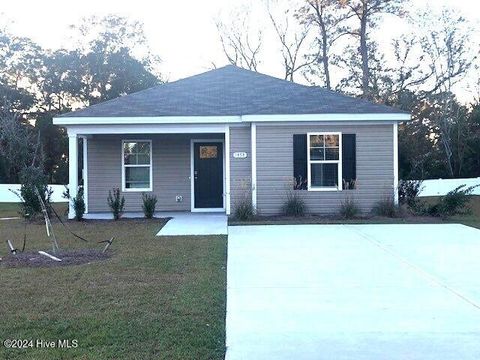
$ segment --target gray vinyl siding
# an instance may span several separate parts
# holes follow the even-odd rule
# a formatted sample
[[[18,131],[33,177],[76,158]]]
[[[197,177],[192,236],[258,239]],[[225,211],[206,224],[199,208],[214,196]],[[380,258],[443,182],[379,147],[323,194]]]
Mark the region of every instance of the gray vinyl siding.
[[[393,125],[348,125],[343,126],[309,125],[257,125],[257,207],[260,214],[265,215],[279,214],[289,188],[288,184],[293,177],[293,135],[311,132],[321,132],[332,131],[345,133],[356,134],[357,180],[357,189],[334,192],[304,191],[299,191],[307,206],[309,213],[320,214],[332,214],[338,212],[342,201],[347,197],[353,198],[363,212],[369,212],[377,201],[393,194],[394,170],[393,147]]]
[[[245,126],[241,127],[230,127],[230,175],[231,180],[230,187],[231,209],[231,213],[234,214],[235,205],[241,200],[245,198],[251,199],[251,164],[252,160],[251,155],[251,131],[250,126]],[[234,158],[232,154],[236,152],[247,152],[247,158],[243,159]]]
[[[153,191],[147,193],[153,193],[158,197],[157,211],[189,211],[191,207],[191,185],[190,181],[191,161],[190,142],[191,138],[204,139],[210,138],[223,139],[223,134],[161,135],[96,135],[88,139],[88,200],[89,212],[99,212],[108,211],[107,198],[109,190],[115,187],[122,188],[122,152],[121,144],[123,139],[152,140],[152,170]],[[122,192],[125,198],[125,211],[142,211],[142,192]],[[177,203],[175,199],[176,195],[183,195],[183,201]]]

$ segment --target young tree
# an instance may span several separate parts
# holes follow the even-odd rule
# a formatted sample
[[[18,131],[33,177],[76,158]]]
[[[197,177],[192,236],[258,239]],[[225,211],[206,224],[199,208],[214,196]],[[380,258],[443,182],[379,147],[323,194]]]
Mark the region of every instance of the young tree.
[[[370,31],[376,28],[381,14],[393,14],[398,15],[402,14],[407,2],[401,0],[340,0],[341,5],[348,11],[348,16],[357,20],[355,25],[350,26],[347,33],[358,39],[358,51],[361,61],[360,67],[361,71],[361,83],[362,97],[368,99],[372,99],[372,95],[370,87],[371,69],[370,61],[371,59],[372,40],[370,36]]]
[[[281,51],[285,73],[284,77],[285,79],[294,82],[294,74],[306,67],[317,61],[317,57],[312,57],[309,59],[302,54],[303,48],[307,38],[310,28],[308,24],[300,22],[300,29],[292,28],[290,23],[292,19],[289,9],[281,11],[281,15],[276,15],[272,9],[269,2],[267,2],[267,11],[272,24],[281,46]]]
[[[216,21],[216,25],[223,51],[226,57],[231,64],[254,71],[258,71],[258,66],[261,61],[260,58],[263,42],[263,34],[261,29],[256,30],[252,30],[251,24],[250,13],[249,9],[237,9],[237,11],[231,14],[231,18],[225,21],[218,18]]]
[[[347,33],[343,24],[350,16],[347,12],[343,11],[338,1],[334,0],[307,0],[305,5],[299,8],[296,13],[296,17],[307,27],[313,27],[316,34],[314,41],[311,47],[314,53],[307,57],[315,59],[308,67],[311,74],[323,78],[324,86],[328,89],[332,88],[330,71],[331,59],[330,53],[333,46],[337,40]]]
[[[455,173],[453,154],[453,128],[463,115],[464,111],[458,104],[454,95],[454,85],[466,77],[477,55],[470,47],[470,38],[473,31],[466,22],[465,18],[459,16],[450,10],[444,9],[439,15],[431,12],[420,14],[420,24],[424,31],[421,43],[425,53],[425,60],[432,72],[432,81],[426,85],[426,89],[423,93],[425,98],[428,98],[436,109],[435,124],[438,132],[444,153],[449,176],[454,177]]]

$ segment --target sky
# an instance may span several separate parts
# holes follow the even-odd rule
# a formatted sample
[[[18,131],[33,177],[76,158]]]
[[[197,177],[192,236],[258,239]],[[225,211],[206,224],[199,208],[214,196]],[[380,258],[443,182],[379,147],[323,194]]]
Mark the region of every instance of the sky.
[[[82,17],[94,15],[118,14],[142,21],[145,26],[145,32],[153,52],[159,55],[162,60],[161,71],[164,77],[171,81],[211,69],[213,63],[217,66],[227,65],[227,61],[222,51],[215,23],[215,18],[228,16],[234,9],[243,4],[252,6],[252,15],[260,25],[270,26],[269,19],[265,18],[264,3],[260,0],[178,0],[174,1],[156,0],[113,0],[84,0],[80,1],[60,0],[35,0],[7,1],[0,1],[0,24],[10,23],[9,29],[16,34],[29,37],[45,48],[54,49],[69,46],[68,37],[68,25],[78,23]],[[457,8],[464,16],[473,21],[476,27],[480,22],[480,2],[476,0],[412,0],[413,7],[438,9],[442,6]],[[282,76],[282,66],[278,51],[277,43],[273,33],[266,32],[265,37],[264,61],[259,68],[261,72],[280,77]],[[391,26],[384,26],[381,37],[387,42],[398,29],[393,21]]]

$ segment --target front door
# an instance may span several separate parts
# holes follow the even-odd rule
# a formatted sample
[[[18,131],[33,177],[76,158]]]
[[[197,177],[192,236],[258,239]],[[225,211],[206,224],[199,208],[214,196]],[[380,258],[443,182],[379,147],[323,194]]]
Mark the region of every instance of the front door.
[[[194,205],[195,209],[210,208],[223,208],[223,143],[212,141],[210,142],[194,142]]]

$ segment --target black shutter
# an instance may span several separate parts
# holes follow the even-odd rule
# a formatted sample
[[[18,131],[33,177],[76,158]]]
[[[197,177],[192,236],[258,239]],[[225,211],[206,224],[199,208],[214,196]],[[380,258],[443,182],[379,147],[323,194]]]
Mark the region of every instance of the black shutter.
[[[355,188],[356,176],[356,134],[342,134],[342,173],[343,179],[344,189],[351,189]]]
[[[294,186],[294,189],[299,190],[307,190],[307,134],[294,134],[293,137],[293,149],[294,177],[296,182],[296,186]]]

